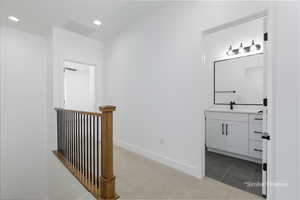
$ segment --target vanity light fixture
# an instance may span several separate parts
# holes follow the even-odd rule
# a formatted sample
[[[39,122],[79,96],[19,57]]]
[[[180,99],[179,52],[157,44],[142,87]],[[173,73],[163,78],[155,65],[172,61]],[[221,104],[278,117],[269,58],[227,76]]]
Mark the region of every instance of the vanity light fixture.
[[[99,20],[95,20],[94,19],[93,24],[97,26],[101,26],[102,22]]]
[[[227,52],[225,53],[229,56],[245,53],[247,53],[260,50],[261,49],[261,45],[259,44],[255,44],[255,42],[253,39],[250,46],[243,47],[243,45],[244,44],[240,43],[240,47],[235,49],[232,49],[232,45],[231,44]]]
[[[13,16],[9,16],[8,19],[14,22],[19,22],[20,21],[17,17]]]

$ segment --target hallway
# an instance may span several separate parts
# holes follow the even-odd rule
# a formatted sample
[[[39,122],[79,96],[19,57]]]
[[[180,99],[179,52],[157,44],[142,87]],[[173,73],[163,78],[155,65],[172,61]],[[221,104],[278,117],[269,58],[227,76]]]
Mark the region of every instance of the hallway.
[[[201,180],[175,170],[157,162],[153,161],[120,147],[114,146],[114,160],[115,170],[117,179],[116,192],[120,195],[120,199],[126,199],[130,200],[135,199],[144,200],[169,199],[188,200],[186,199],[209,200],[264,200],[264,198],[258,196],[241,190],[222,183],[206,177]],[[79,193],[75,200],[90,200],[95,198],[89,193],[85,191],[85,195]],[[76,182],[75,178],[71,176]]]
[[[0,192],[0,200],[84,200],[101,199],[116,199],[116,193],[123,199],[150,200],[168,199],[189,200],[193,199],[220,200],[231,200],[264,199],[249,191],[262,193],[269,200],[300,200],[300,157],[300,66],[300,2],[256,1],[185,1],[117,0],[113,1],[99,0],[78,1],[64,0],[30,0],[26,1],[10,0],[0,0]],[[242,164],[232,159],[211,159],[206,175],[212,177],[197,178],[205,175],[206,161],[204,155],[206,147],[228,156],[249,157],[263,166]],[[62,152],[64,159],[73,164],[67,168],[53,155],[53,151]],[[234,172],[242,172],[249,167],[251,170],[234,177]],[[261,181],[263,188],[250,187]],[[247,191],[241,190],[247,181]],[[85,188],[72,174],[79,177]],[[227,185],[216,180],[224,181]]]
[[[232,199],[245,200],[251,199],[260,200],[263,198],[221,183],[205,177],[204,179],[200,180],[180,172],[163,165],[157,162],[152,161],[119,147],[115,147],[115,166],[119,166],[115,168],[117,179],[117,191],[121,198],[122,199],[200,199],[213,200],[218,199],[223,200],[227,199],[234,200]]]

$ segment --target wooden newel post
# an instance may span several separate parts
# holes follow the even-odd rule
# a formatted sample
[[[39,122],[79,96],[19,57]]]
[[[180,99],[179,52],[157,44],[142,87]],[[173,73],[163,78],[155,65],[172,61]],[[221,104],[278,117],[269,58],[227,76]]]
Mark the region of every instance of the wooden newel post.
[[[118,197],[115,192],[115,177],[113,173],[113,111],[115,111],[116,107],[112,106],[105,106],[100,108],[101,113],[102,111],[101,130],[101,199],[117,199]]]

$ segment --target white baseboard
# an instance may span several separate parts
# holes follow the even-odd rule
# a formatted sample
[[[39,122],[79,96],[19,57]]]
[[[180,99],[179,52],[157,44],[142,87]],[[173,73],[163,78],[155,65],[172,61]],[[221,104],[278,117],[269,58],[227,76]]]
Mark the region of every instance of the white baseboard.
[[[193,176],[197,178],[203,178],[199,176],[197,172],[197,168],[194,166],[176,161],[169,158],[150,151],[148,151],[142,148],[135,145],[130,144],[125,142],[119,141],[115,141],[114,144],[127,150],[135,153],[154,161],[156,161],[170,167],[187,174]]]

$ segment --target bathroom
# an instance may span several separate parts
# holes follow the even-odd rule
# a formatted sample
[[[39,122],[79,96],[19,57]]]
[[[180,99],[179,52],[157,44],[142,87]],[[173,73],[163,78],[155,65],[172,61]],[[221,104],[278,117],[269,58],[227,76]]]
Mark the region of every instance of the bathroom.
[[[210,71],[210,107],[205,110],[205,176],[240,189],[257,195],[266,197],[267,192],[266,189],[267,175],[266,171],[267,161],[267,143],[268,135],[265,134],[267,126],[267,75],[266,71],[267,61],[266,57],[268,41],[267,28],[267,17],[263,12],[261,14],[249,17],[208,30],[205,34],[205,63]]]

